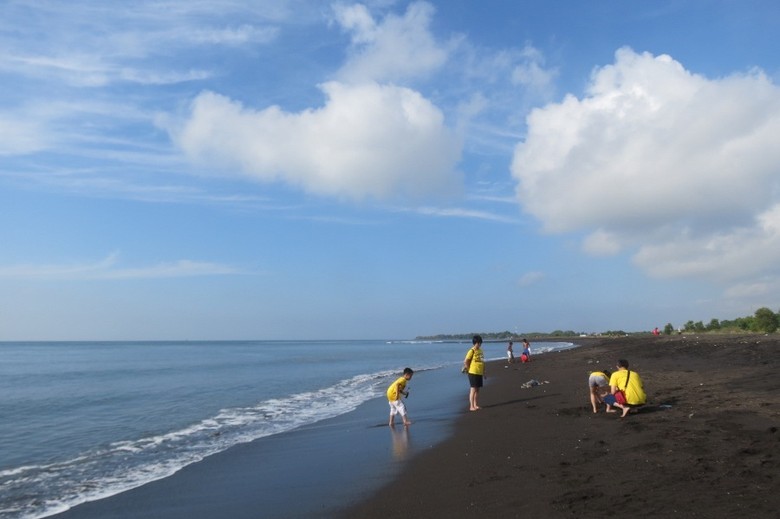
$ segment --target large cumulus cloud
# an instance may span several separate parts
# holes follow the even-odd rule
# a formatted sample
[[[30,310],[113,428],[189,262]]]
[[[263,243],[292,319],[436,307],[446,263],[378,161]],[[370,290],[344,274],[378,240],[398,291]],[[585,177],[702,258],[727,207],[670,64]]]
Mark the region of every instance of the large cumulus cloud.
[[[626,48],[618,50],[614,64],[595,70],[583,99],[569,95],[561,102],[535,110],[529,116],[527,138],[516,147],[512,166],[518,197],[526,211],[538,218],[548,233],[585,232],[584,248],[593,254],[613,254],[623,250],[633,251],[635,263],[657,277],[695,276],[733,283],[743,283],[749,279],[762,279],[771,284],[780,272],[780,153],[780,89],[759,70],[712,79],[689,72],[669,55],[640,54]]]
[[[353,85],[331,82],[321,86],[327,98],[325,105],[320,108],[291,113],[274,106],[261,110],[250,109],[221,95],[209,92],[201,94],[193,101],[190,115],[174,135],[178,145],[193,160],[263,181],[283,181],[312,193],[359,199],[366,197],[385,198],[397,195],[418,196],[457,188],[459,179],[454,169],[460,155],[460,142],[446,127],[441,111],[417,92],[403,87],[366,83]]]
[[[439,68],[446,62],[455,42],[443,44],[436,40],[429,28],[435,10],[433,6],[426,2],[415,2],[410,4],[403,16],[388,14],[381,22],[376,20],[364,4],[345,5],[336,3],[334,10],[336,20],[343,30],[351,35],[351,44],[348,54],[348,58],[338,74],[341,79],[348,82],[359,82],[367,79],[377,81],[402,81],[427,76]]]
[[[171,133],[179,148],[193,161],[223,174],[232,172],[265,182],[276,181],[291,185],[310,193],[354,199],[443,194],[460,189],[462,178],[456,167],[461,155],[461,139],[447,126],[443,112],[420,93],[403,84],[408,80],[424,77],[441,67],[448,57],[448,47],[438,43],[429,30],[434,8],[426,2],[413,2],[402,17],[390,13],[378,21],[364,4],[337,4],[333,6],[334,21],[352,37],[347,59],[333,79],[320,85],[325,98],[323,106],[292,113],[275,105],[259,110],[244,107],[240,102],[213,92],[202,92],[191,104],[191,110]]]

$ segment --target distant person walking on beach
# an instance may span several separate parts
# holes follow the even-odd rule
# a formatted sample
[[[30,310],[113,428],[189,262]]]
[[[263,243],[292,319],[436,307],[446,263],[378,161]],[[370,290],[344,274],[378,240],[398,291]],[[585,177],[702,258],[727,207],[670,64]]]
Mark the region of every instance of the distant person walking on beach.
[[[521,356],[521,360],[523,363],[530,362],[531,358],[530,344],[528,340],[524,338],[523,340],[522,338],[523,346],[523,350]]]
[[[604,402],[604,397],[608,395],[610,390],[609,383],[611,372],[607,370],[595,371],[590,373],[588,381],[590,399],[594,413],[598,413],[598,405]]]
[[[513,346],[513,342],[509,340],[507,348],[507,361],[509,364],[514,363]]]
[[[472,340],[472,348],[469,349],[464,360],[463,372],[468,372],[470,387],[469,399],[470,411],[476,411],[480,409],[478,405],[478,396],[480,388],[483,386],[484,370],[484,353],[481,348],[483,342],[480,335],[475,335]]]
[[[404,427],[412,423],[407,417],[407,412],[404,403],[401,399],[401,395],[408,397],[408,391],[404,391],[408,382],[412,377],[414,373],[412,369],[407,367],[403,370],[403,375],[393,382],[388,388],[386,392],[390,407],[389,426],[393,428],[395,415],[400,414],[403,420]]]
[[[629,370],[629,362],[624,359],[619,359],[617,365],[618,371],[612,373],[609,381],[610,389],[610,394],[604,397],[607,413],[612,413],[616,412],[612,407],[620,407],[623,411],[621,418],[626,416],[632,406],[638,406],[646,404],[646,396],[641,378],[638,373]],[[625,396],[625,402],[619,402],[616,393],[621,390]]]

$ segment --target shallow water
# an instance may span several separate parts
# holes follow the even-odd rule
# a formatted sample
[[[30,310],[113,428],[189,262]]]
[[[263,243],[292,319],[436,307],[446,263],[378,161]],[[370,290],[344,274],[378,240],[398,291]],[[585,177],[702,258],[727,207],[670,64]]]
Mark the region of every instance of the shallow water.
[[[194,463],[243,443],[264,438],[288,449],[296,449],[292,434],[306,436],[306,444],[325,450],[334,427],[361,429],[356,438],[377,438],[378,457],[401,458],[413,450],[416,441],[429,444],[444,436],[464,394],[464,381],[458,370],[470,343],[402,341],[251,341],[221,342],[0,343],[0,416],[0,516],[11,518],[44,517],[79,504],[123,492],[169,476]],[[387,426],[386,388],[406,365],[416,370],[407,404],[412,418],[421,422],[409,435],[392,435]],[[295,465],[302,474],[312,471],[287,459],[285,471],[291,474],[290,484],[306,478],[295,475]],[[487,358],[503,358],[505,345],[485,343]],[[569,343],[544,344],[547,350],[570,348]],[[278,473],[282,469],[269,462],[266,468]],[[363,471],[355,463],[349,474]],[[355,474],[363,481],[370,476]]]

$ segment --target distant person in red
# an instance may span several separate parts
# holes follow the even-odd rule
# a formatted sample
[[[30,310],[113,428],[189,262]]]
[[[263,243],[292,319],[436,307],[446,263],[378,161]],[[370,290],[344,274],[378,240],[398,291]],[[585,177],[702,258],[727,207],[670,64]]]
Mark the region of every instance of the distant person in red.
[[[652,333],[653,333],[654,336],[658,336],[660,335],[660,331],[659,331],[658,327],[655,327]]]
[[[523,350],[520,358],[523,363],[530,362],[531,358],[530,344],[528,340],[524,338],[525,339],[522,339],[523,346]]]

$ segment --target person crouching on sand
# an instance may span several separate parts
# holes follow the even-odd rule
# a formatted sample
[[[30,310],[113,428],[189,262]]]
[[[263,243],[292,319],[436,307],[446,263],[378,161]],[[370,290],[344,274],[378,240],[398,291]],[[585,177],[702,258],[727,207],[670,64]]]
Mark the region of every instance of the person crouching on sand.
[[[595,371],[590,373],[588,381],[590,396],[590,400],[592,405],[593,413],[598,413],[598,405],[604,402],[603,398],[609,394],[609,379],[611,375],[611,372],[607,370]]]
[[[478,396],[480,388],[483,386],[484,370],[484,353],[481,349],[482,339],[480,335],[475,335],[472,340],[472,348],[469,349],[464,360],[463,372],[468,372],[470,387],[469,399],[470,411],[476,411],[480,409],[478,405]]]
[[[625,417],[628,413],[632,406],[640,406],[646,404],[646,396],[641,378],[637,372],[628,370],[629,366],[628,360],[620,359],[617,364],[618,371],[612,373],[609,383],[610,385],[610,394],[604,397],[607,413],[612,413],[616,412],[612,407],[620,407],[623,411],[621,417]],[[625,396],[625,403],[618,402],[615,395],[618,391],[622,391]]]
[[[404,403],[401,399],[401,395],[408,397],[408,391],[404,391],[408,382],[412,377],[414,373],[412,369],[407,367],[403,370],[403,375],[393,382],[388,388],[386,392],[390,407],[389,426],[394,427],[394,418],[396,414],[400,414],[403,420],[404,427],[412,423],[407,417],[407,412]]]

